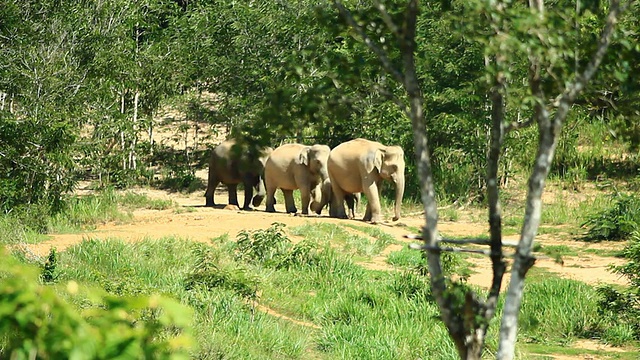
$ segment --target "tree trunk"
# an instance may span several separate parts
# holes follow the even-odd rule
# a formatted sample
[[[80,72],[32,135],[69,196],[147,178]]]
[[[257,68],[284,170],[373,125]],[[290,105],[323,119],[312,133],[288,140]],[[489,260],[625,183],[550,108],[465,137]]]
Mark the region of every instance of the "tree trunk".
[[[138,117],[139,97],[140,93],[137,88],[134,97],[134,108],[132,128],[132,137],[130,145],[129,156],[129,168],[135,170],[137,167],[137,162],[136,151],[138,136]]]

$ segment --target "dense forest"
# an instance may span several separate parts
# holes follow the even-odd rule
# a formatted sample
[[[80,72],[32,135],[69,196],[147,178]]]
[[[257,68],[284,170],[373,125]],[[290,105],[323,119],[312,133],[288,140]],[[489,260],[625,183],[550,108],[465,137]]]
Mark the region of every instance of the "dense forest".
[[[207,154],[221,136],[228,135],[254,147],[277,146],[285,142],[318,143],[333,146],[360,137],[402,147],[407,157],[405,201],[425,202],[425,179],[416,138],[416,99],[428,144],[435,199],[444,204],[492,205],[498,201],[491,191],[515,181],[521,185],[535,168],[533,153],[539,152],[547,130],[558,139],[550,156],[549,176],[577,189],[582,181],[613,179],[630,191],[637,185],[640,103],[640,84],[634,75],[640,70],[638,2],[585,0],[520,3],[508,1],[398,1],[299,1],[101,0],[97,1],[5,0],[0,5],[0,211],[26,220],[26,225],[40,232],[48,232],[46,218],[64,211],[79,180],[90,180],[103,189],[124,189],[137,184],[203,191],[195,172],[206,168]],[[186,137],[178,150],[158,141],[158,129],[167,125]],[[559,113],[567,117],[553,127],[531,126]],[[180,114],[180,120],[162,117],[169,109]],[[493,133],[498,118],[500,134]],[[574,84],[577,89],[564,101]],[[187,140],[188,131],[197,135]]]
[[[197,126],[206,137],[222,126],[251,136],[254,142],[276,144],[283,139],[296,139],[334,146],[350,138],[361,137],[403,146],[406,154],[413,154],[411,125],[397,103],[406,103],[401,87],[393,77],[385,75],[377,58],[348,26],[331,5],[320,2],[151,1],[130,3],[113,1],[81,2],[37,1],[7,1],[1,12],[0,101],[2,154],[0,160],[3,175],[0,191],[4,211],[25,204],[43,204],[57,208],[61,197],[83,176],[99,177],[106,185],[122,186],[151,179],[151,166],[172,166],[176,176],[187,177],[202,156],[186,158],[181,154],[164,164],[168,154],[153,141],[158,111],[172,104],[180,104],[189,121],[175,126]],[[481,200],[490,123],[489,82],[484,58],[496,45],[487,37],[489,12],[482,2],[435,2],[422,5],[417,27],[416,66],[423,96],[439,198],[449,200]],[[612,137],[633,146],[637,144],[637,83],[631,75],[637,71],[637,20],[630,16],[622,20],[612,46],[597,76],[571,112],[552,171],[560,176],[596,176],[601,169],[578,158],[575,147],[592,145],[578,130],[591,123],[600,123]],[[554,29],[543,51],[554,69],[543,84],[550,90],[561,85],[564,77],[585,62],[599,30],[603,3],[588,2],[554,2],[549,21]],[[524,120],[531,115],[532,103],[521,80],[527,77],[527,65],[516,56],[527,56],[514,48],[507,72],[509,98],[505,113],[510,121]],[[504,182],[518,169],[528,169],[531,160],[526,156],[535,144],[536,132],[526,128],[508,135],[500,170]],[[375,9],[363,7],[356,14],[389,53],[389,61],[400,64],[400,51]],[[414,198],[419,198],[414,161],[409,158],[407,193]],[[388,4],[391,17],[401,17],[402,1]],[[524,27],[526,19],[515,11],[511,21]],[[216,95],[212,105],[201,99],[205,93]],[[523,45],[504,43],[502,47]]]

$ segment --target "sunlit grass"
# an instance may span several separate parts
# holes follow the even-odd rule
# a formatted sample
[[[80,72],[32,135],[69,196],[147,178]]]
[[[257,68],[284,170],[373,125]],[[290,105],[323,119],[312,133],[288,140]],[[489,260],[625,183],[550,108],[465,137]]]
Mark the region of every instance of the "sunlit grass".
[[[0,244],[37,243],[46,240],[47,236],[36,232],[23,225],[19,220],[8,214],[0,215]]]
[[[125,223],[131,221],[132,217],[131,211],[138,209],[165,210],[176,206],[172,200],[152,199],[143,194],[138,194],[131,192],[127,192],[123,194],[119,194],[111,190],[107,190],[92,195],[71,197],[67,202],[66,208],[61,212],[52,216],[49,222],[49,230],[55,233],[71,233],[81,231],[88,228],[93,228],[97,225],[109,222]]]
[[[343,226],[335,224],[324,223],[313,224],[309,223],[301,226],[290,228],[290,234],[297,236],[301,236],[308,240],[323,244],[328,243],[334,246],[340,246],[346,252],[366,259],[378,254],[389,245],[396,242],[395,238],[376,227],[362,226],[347,224]],[[366,234],[366,236],[345,229],[350,228]]]

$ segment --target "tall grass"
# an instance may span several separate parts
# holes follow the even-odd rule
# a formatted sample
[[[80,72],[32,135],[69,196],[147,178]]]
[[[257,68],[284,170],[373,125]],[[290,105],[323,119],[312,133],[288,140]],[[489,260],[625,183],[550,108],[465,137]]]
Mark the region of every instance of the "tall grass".
[[[5,244],[32,243],[40,242],[47,237],[29,228],[24,226],[20,220],[10,215],[5,214],[0,216],[0,245]]]
[[[336,224],[324,223],[314,224],[308,223],[304,225],[292,228],[291,231],[292,235],[301,236],[312,241],[320,243],[330,243],[335,246],[340,245],[345,252],[358,256],[369,258],[378,254],[389,245],[397,241],[391,236],[376,228],[370,227],[351,225],[340,226]],[[346,230],[345,226],[365,233],[373,238],[355,233]]]
[[[571,280],[545,276],[543,280],[531,282],[526,286],[521,309],[520,323],[520,331],[528,341],[549,344],[567,344],[579,337],[584,337],[588,338],[599,325],[600,321],[597,309],[598,296],[594,288],[581,282]]]
[[[108,189],[99,193],[80,197],[72,197],[67,201],[67,205],[63,211],[51,217],[49,224],[50,231],[59,233],[80,231],[85,228],[92,228],[99,224],[113,221],[118,222],[127,222],[131,220],[132,216],[130,212],[136,209],[141,209],[163,210],[176,206],[172,200],[152,199],[143,194],[138,194],[131,192],[127,192],[120,194]]]
[[[218,264],[235,259],[235,248],[231,246],[218,247],[171,238],[132,243],[115,240],[87,240],[60,254],[60,280],[74,279],[103,286],[109,292],[122,295],[158,292],[174,296],[195,310],[193,323],[200,350],[193,356],[200,358],[262,359],[273,358],[359,358],[412,359],[417,358],[452,359],[456,356],[445,329],[435,320],[437,309],[430,298],[427,279],[416,283],[415,275],[411,286],[403,285],[408,279],[399,273],[371,272],[357,265],[347,256],[329,247],[322,247],[316,262],[296,264],[279,270],[254,264],[237,263],[256,275],[260,303],[290,318],[309,322],[310,327],[255,310],[252,303],[229,287],[185,286],[198,261],[198,254],[205,250],[209,252],[208,262]],[[425,332],[431,334],[428,340],[423,339]]]

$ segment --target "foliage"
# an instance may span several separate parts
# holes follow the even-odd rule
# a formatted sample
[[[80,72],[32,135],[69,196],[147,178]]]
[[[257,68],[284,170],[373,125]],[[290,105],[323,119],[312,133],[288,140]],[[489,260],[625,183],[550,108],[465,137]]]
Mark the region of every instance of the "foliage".
[[[640,223],[640,198],[634,195],[617,194],[613,196],[613,203],[611,207],[589,217],[581,226],[588,227],[586,239],[591,240],[624,240],[635,231]]]
[[[627,342],[631,339],[640,340],[640,301],[640,233],[636,230],[632,234],[628,243],[623,251],[623,256],[627,261],[626,265],[614,266],[610,269],[625,278],[629,281],[629,288],[624,290],[619,290],[611,286],[603,286],[598,289],[598,292],[601,297],[599,304],[599,313],[611,319],[616,326],[617,332],[612,329],[604,329],[603,337],[607,340],[617,345]],[[619,334],[625,334],[626,329],[627,338]]]
[[[293,245],[290,240],[286,235],[283,229],[286,225],[282,223],[273,223],[268,229],[251,231],[240,231],[237,236],[235,260],[251,263],[255,263],[267,267],[274,267],[278,269],[290,268],[294,266],[312,266],[318,263],[320,255],[320,250],[317,242],[306,240]]]
[[[62,297],[53,287],[39,284],[37,270],[19,263],[3,249],[2,256],[4,260],[0,266],[0,332],[4,334],[0,341],[0,353],[3,357],[19,359],[33,357],[45,359],[71,358],[78,359],[137,359],[142,357],[152,359],[186,359],[191,345],[191,339],[187,332],[190,315],[189,310],[175,301],[157,295],[137,298],[122,298],[100,295],[94,291],[84,292],[74,280],[67,283]],[[63,297],[78,298],[85,297],[86,308],[81,312],[65,301]]]
[[[195,248],[196,262],[191,273],[185,278],[185,288],[189,290],[193,289],[197,286],[203,286],[208,289],[219,288],[230,290],[243,297],[250,299],[256,299],[259,280],[256,276],[252,274],[250,269],[238,264],[229,264],[221,263],[211,248]]]
[[[40,277],[43,283],[51,283],[55,281],[57,277],[56,273],[57,261],[56,249],[54,246],[49,252],[49,254],[42,266]]]
[[[254,262],[266,266],[275,266],[279,261],[279,257],[291,246],[291,242],[286,236],[283,230],[285,224],[281,223],[273,223],[272,226],[265,230],[246,231],[244,230],[238,233],[237,240],[237,252],[236,259],[248,262]]]

